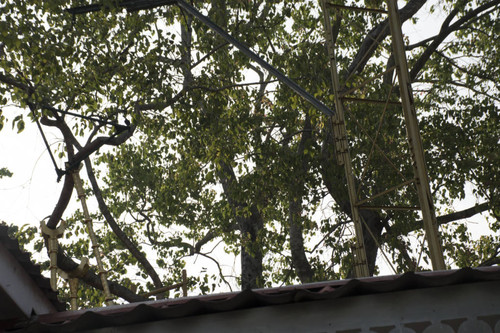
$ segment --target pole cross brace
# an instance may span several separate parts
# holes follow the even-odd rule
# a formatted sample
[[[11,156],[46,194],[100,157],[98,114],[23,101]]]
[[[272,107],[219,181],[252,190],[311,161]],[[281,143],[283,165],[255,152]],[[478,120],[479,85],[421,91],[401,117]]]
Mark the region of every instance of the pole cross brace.
[[[59,227],[55,229],[52,229],[47,226],[44,221],[41,221],[41,232],[43,237],[47,240],[49,253],[50,265],[49,270],[50,268],[51,274],[50,283],[52,290],[57,291],[57,261],[58,243],[57,239],[62,236],[66,228],[66,222],[62,219]]]

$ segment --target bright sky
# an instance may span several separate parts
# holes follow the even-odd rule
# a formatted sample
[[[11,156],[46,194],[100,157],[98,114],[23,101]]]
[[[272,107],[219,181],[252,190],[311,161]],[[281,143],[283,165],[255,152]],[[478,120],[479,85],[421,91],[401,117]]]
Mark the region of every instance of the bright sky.
[[[35,124],[27,123],[24,131],[18,134],[16,129],[12,129],[10,120],[0,132],[0,168],[5,167],[15,174],[10,178],[5,177],[0,180],[0,220],[17,225],[29,224],[34,225],[51,213],[52,209],[57,201],[63,183],[56,183],[56,175],[49,156],[43,143],[42,138]],[[23,110],[16,108],[8,107],[3,109],[3,113],[7,119],[11,120]],[[57,144],[61,137],[54,134],[50,129],[44,128],[48,141],[52,144]]]

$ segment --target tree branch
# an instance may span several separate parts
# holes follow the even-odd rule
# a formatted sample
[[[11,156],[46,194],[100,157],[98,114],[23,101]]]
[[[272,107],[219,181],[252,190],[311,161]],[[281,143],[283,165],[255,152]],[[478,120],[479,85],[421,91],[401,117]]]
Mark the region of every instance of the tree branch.
[[[364,39],[354,59],[349,66],[345,75],[345,79],[356,72],[361,72],[368,61],[375,52],[378,44],[386,37],[389,35],[389,23],[387,18],[371,30]],[[403,23],[410,18],[425,4],[426,0],[411,0],[399,11],[401,23]]]
[[[110,292],[115,295],[124,299],[129,302],[136,302],[145,301],[148,299],[139,295],[138,295],[129,289],[113,281],[108,280],[108,284],[110,289]],[[57,263],[59,268],[65,271],[71,271],[78,267],[78,264],[68,257],[60,247],[57,254]],[[101,280],[99,275],[97,275],[93,269],[89,269],[89,271],[82,277],[80,279],[87,284],[99,290],[103,290]]]
[[[57,225],[61,219],[64,212],[67,207],[71,198],[72,193],[74,186],[74,181],[72,175],[66,174],[64,178],[64,182],[62,190],[57,203],[50,216],[47,222],[47,226],[52,229],[57,228]],[[68,158],[72,158],[74,154],[73,144],[76,140],[71,132],[66,130],[67,126],[62,120],[50,120],[45,117],[40,118],[41,123],[47,126],[54,126],[58,128],[63,135],[64,139],[67,149]]]
[[[452,85],[460,87],[465,88],[479,95],[482,95],[497,101],[500,102],[500,98],[494,97],[496,96],[489,95],[486,93],[478,90],[469,85],[460,82],[454,81],[449,81],[445,83]],[[437,80],[422,80],[418,79],[413,82],[428,83],[436,84],[441,83]]]
[[[441,43],[445,40],[448,35],[457,30],[464,24],[471,20],[477,19],[479,14],[484,11],[499,4],[500,4],[500,0],[495,0],[484,4],[470,11],[463,16],[454,23],[448,27],[449,22],[455,17],[457,13],[456,9],[451,12],[448,16],[444,22],[438,35],[434,38],[432,42],[425,50],[422,54],[417,60],[413,66],[410,71],[410,80],[413,82],[416,78],[431,56],[436,50]]]
[[[487,260],[486,260],[482,262],[479,266],[491,266],[496,264],[500,264],[500,256],[499,258],[500,252],[500,244],[499,244],[495,247],[494,252]]]
[[[460,66],[452,59],[441,52],[436,50],[435,52],[449,63],[460,71],[465,73],[469,75],[477,77],[481,79],[495,82],[498,79],[493,78],[481,73],[472,73],[467,70],[467,69]]]
[[[228,42],[224,42],[218,45],[213,49],[209,52],[203,56],[196,62],[191,65],[191,69],[197,66],[203,62],[204,60],[208,58],[215,53],[220,49],[225,46],[229,44]]]
[[[231,292],[233,291],[232,287],[228,281],[225,278],[223,274],[221,266],[220,266],[219,262],[212,257],[207,254],[201,253],[198,254],[200,255],[207,258],[211,260],[215,263],[218,268],[219,272],[219,275],[223,281],[229,288]]]
[[[79,152],[75,155],[73,146],[81,147],[77,140],[69,129],[66,123],[61,119],[55,120],[51,120],[45,117],[42,117],[41,121],[44,125],[53,126],[59,129],[63,135],[68,155],[68,160],[74,163],[79,162],[85,158],[105,144],[114,145],[118,145],[126,141],[132,134],[135,127],[130,128],[128,131],[124,131],[114,138],[110,137],[102,137],[98,138],[91,143],[81,148]],[[63,187],[58,201],[47,223],[47,227],[55,229],[61,218],[70,200],[74,185],[72,176],[67,174],[66,174]]]
[[[70,201],[74,185],[73,177],[70,175],[66,175],[64,178],[64,183],[58,200],[55,207],[52,212],[46,225],[52,229],[56,229],[58,224],[62,217],[66,208]]]
[[[189,255],[191,256],[196,254],[200,254],[202,246],[206,244],[217,237],[217,234],[211,230],[206,233],[200,240],[196,242],[194,246],[188,243],[180,241],[158,241],[152,238],[151,234],[150,225],[153,226],[153,222],[150,217],[142,212],[138,212],[147,222],[147,236],[150,243],[154,245],[161,246],[169,248],[173,246],[189,249]],[[153,231],[154,233],[154,226]]]
[[[12,86],[24,91],[28,93],[30,93],[34,92],[34,89],[18,81],[14,78],[10,76],[0,73],[0,82],[2,82],[10,86]]]
[[[454,221],[471,217],[479,213],[481,213],[490,209],[491,207],[490,202],[487,202],[480,204],[470,208],[460,211],[441,216],[437,217],[437,221],[439,225],[449,223]],[[419,224],[422,221],[418,221]]]
[[[427,42],[428,43],[434,40],[437,36],[437,35],[430,37],[423,40],[414,44],[409,45],[405,46],[405,50],[409,51],[422,46],[427,46]]]
[[[296,168],[292,168],[293,176],[293,180],[289,185],[289,215],[288,220],[289,224],[290,246],[292,258],[292,263],[299,278],[302,283],[307,283],[313,280],[314,273],[305,253],[302,219],[302,206],[305,189],[305,184],[308,167],[308,156],[304,152],[312,136],[310,116],[306,114],[304,124],[300,141],[295,154],[297,162]]]
[[[66,143],[67,149],[71,149],[71,159],[74,154],[73,151],[74,151],[73,146],[79,150],[83,148],[82,147],[75,137],[71,131],[71,129],[67,126],[66,122],[61,119],[54,120],[44,116],[40,118],[40,123],[46,126],[55,127],[60,130],[63,135],[65,143]],[[70,157],[70,154],[67,155]]]
[[[74,185],[72,175],[66,174],[62,191],[58,201],[47,223],[48,228],[55,229],[65,210],[69,202]],[[135,127],[121,133],[115,137],[98,138],[91,143],[81,148],[79,154],[88,160],[88,156],[104,144],[118,145],[126,141],[132,134]],[[54,126],[60,130],[63,135],[68,154],[68,159],[74,161],[74,146],[80,147],[78,142],[62,118],[55,120],[51,120],[45,117],[41,121],[48,126]],[[132,291],[113,281],[108,281],[110,292],[130,302],[142,301],[146,299],[137,295]],[[75,269],[78,265],[59,248],[58,255],[58,267],[65,271],[70,271]],[[99,276],[95,274],[93,270],[89,270],[81,279],[87,284],[96,288],[102,290],[102,284]],[[97,144],[93,144],[97,141]]]
[[[490,202],[487,202],[480,204],[461,211],[456,212],[437,217],[437,221],[438,225],[442,225],[459,220],[471,217],[479,213],[489,210],[491,207]],[[382,239],[386,240],[386,241],[392,237],[395,237],[401,235],[405,235],[413,231],[419,230],[423,228],[423,221],[419,220],[420,221],[414,221],[410,223],[403,228],[398,228],[397,234],[393,234],[391,230],[387,232],[382,235]]]
[[[85,158],[85,163],[87,174],[95,196],[98,202],[99,208],[106,220],[108,224],[117,237],[121,242],[139,262],[143,267],[146,272],[151,278],[156,288],[160,288],[163,287],[163,283],[155,270],[145,256],[128,237],[119,226],[116,222],[103,198],[102,193],[99,187],[93,171],[91,162],[89,158]]]

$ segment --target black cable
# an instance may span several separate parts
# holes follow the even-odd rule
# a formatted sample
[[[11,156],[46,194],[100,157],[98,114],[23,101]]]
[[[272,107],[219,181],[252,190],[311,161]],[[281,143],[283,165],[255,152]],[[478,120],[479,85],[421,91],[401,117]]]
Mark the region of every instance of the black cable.
[[[33,108],[30,108],[38,128],[40,132],[44,142],[47,150],[54,166],[57,176],[57,182],[59,182],[66,172],[58,167],[54,157],[50,148],[50,146],[47,140],[43,130],[40,124],[38,119],[35,114]]]
[[[167,5],[171,5],[176,3],[176,0],[126,0],[118,2],[117,7],[120,8],[125,8],[127,11],[132,12],[141,10],[150,9],[160,6]],[[82,6],[66,9],[66,11],[73,15],[82,14],[99,11],[104,8],[102,4],[95,4],[89,5]]]

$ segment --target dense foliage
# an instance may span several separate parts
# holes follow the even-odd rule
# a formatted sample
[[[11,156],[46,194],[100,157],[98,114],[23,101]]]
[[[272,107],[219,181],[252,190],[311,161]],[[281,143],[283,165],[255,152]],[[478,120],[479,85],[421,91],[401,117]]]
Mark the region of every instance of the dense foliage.
[[[13,119],[0,118],[2,125],[8,121],[21,132],[25,125],[39,119],[43,125],[59,128],[65,144],[57,151],[64,160],[90,153],[85,162],[89,188],[100,204],[94,216],[99,223],[98,233],[115,294],[131,302],[142,298],[135,294],[177,282],[187,264],[192,290],[203,293],[235,287],[250,288],[341,278],[351,275],[353,237],[343,167],[337,164],[331,120],[187,13],[172,5],[128,13],[111,1],[105,1],[101,11],[72,16],[65,9],[88,3],[81,1],[4,1],[0,6],[0,95],[2,104],[14,103],[30,111]],[[499,1],[439,1],[411,0],[400,3],[404,30],[433,11],[440,20],[429,39],[408,42],[407,54],[434,198],[437,204],[447,265],[454,267],[498,264],[499,252],[500,205],[499,100]],[[333,109],[333,101],[321,10],[318,1],[233,1],[194,1],[194,6]],[[391,105],[347,102],[349,111],[346,117],[352,158],[361,198],[368,197],[412,178],[401,110]],[[344,91],[361,86],[369,77],[379,78],[348,96],[376,100],[397,100],[387,22],[383,14],[343,11],[332,16],[339,25],[337,44],[339,70]],[[381,248],[398,272],[429,268],[420,218],[416,212],[364,210],[362,214],[367,226],[365,241],[371,274],[377,274],[382,261]],[[64,212],[73,187],[72,178],[66,174],[64,190],[47,223],[54,228],[62,217],[71,226],[61,244],[60,265],[69,270],[90,249],[79,212]],[[418,202],[414,189],[409,186],[373,201],[377,205],[415,206]],[[472,239],[463,218],[482,212],[489,212],[488,232],[479,239]],[[454,213],[447,208],[454,200],[465,198],[467,185],[472,184],[477,205]],[[41,252],[44,245],[33,226],[19,232]],[[383,1],[345,1],[349,5],[384,8]],[[95,118],[124,124],[128,120],[133,124],[126,130],[96,122]],[[54,112],[52,107],[93,117],[85,120]],[[88,303],[100,304],[99,292],[86,291]],[[92,271],[82,280],[89,285],[98,286]],[[200,274],[195,267],[207,267]]]

